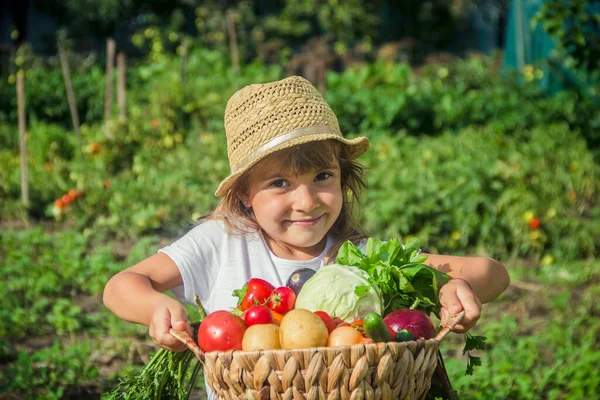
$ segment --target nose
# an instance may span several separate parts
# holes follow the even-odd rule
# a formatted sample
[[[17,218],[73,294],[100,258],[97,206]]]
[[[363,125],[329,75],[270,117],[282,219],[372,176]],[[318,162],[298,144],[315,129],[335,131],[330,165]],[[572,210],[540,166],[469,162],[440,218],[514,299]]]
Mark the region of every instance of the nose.
[[[299,211],[303,212],[308,213],[318,207],[319,202],[316,190],[306,185],[301,185],[292,193],[293,199],[293,207],[294,211]]]

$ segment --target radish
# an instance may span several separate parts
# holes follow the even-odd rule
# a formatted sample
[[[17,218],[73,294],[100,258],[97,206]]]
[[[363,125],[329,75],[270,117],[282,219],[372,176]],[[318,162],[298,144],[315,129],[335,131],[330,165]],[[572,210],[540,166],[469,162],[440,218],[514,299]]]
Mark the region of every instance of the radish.
[[[409,331],[416,339],[421,338],[429,339],[433,337],[435,329],[431,320],[426,314],[418,310],[405,309],[401,309],[389,313],[383,320],[390,330],[397,333],[403,330]]]

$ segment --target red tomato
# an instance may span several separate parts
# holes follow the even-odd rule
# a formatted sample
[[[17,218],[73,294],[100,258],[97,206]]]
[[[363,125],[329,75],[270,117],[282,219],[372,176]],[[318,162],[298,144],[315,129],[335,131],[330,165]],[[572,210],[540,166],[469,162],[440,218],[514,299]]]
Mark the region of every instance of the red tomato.
[[[62,199],[56,199],[54,203],[54,206],[59,209],[65,208],[64,207],[65,205]]]
[[[539,228],[541,224],[540,220],[538,218],[534,217],[529,222],[529,227],[534,230]]]
[[[248,327],[253,325],[260,324],[273,324],[273,316],[270,309],[265,306],[252,306],[248,309],[246,311],[244,315],[244,321]]]
[[[66,205],[67,205],[73,200],[66,194],[61,197],[61,198],[65,206]]]
[[[296,298],[296,294],[291,288],[284,286],[274,289],[269,299],[268,307],[279,313],[284,314],[293,309],[294,309]]]
[[[234,349],[238,350],[242,350],[242,345],[243,337],[247,327],[241,318],[227,311],[221,310],[207,315],[200,325],[198,335],[198,341],[200,348],[206,352],[219,351],[225,351]]]
[[[67,195],[71,200],[75,200],[78,196],[78,191],[74,189],[70,189],[67,194]]]
[[[315,314],[321,318],[325,324],[330,334],[337,326],[334,321],[326,312],[322,311],[315,311],[314,314]]]
[[[334,319],[333,317],[333,321],[336,325],[336,327],[345,326],[351,326],[351,325],[340,318],[339,317],[335,317]]]
[[[257,305],[266,305],[267,302],[275,287],[268,282],[262,279],[256,278],[251,278],[244,286],[241,290],[237,290],[233,292],[233,296],[237,296],[241,299],[238,303],[239,308],[243,311],[245,311],[252,306]]]

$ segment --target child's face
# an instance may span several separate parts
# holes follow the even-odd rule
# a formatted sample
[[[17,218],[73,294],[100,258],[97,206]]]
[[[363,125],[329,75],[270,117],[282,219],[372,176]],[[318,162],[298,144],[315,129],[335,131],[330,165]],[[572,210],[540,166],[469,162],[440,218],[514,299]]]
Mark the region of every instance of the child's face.
[[[326,235],[340,214],[343,201],[340,176],[340,169],[338,161],[332,159],[331,165],[321,170],[315,170],[297,175],[286,171],[274,157],[262,161],[251,172],[248,179],[248,204],[253,210],[256,220],[263,231],[268,244],[275,254],[283,258],[299,258],[313,257],[321,253],[324,247]]]

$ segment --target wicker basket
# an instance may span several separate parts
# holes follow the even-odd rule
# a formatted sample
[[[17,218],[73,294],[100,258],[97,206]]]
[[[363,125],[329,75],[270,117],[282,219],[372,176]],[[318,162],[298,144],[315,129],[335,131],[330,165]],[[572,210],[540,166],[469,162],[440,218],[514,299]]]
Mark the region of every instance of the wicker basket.
[[[403,399],[412,400],[423,399],[429,390],[438,359],[437,354],[440,342],[446,335],[464,316],[463,312],[454,317],[451,324],[439,331],[435,338],[426,340],[353,345],[349,346],[278,350],[210,352],[205,354],[186,332],[170,330],[172,334],[187,345],[203,364],[207,383],[219,399],[292,399],[296,400],[371,399]]]

